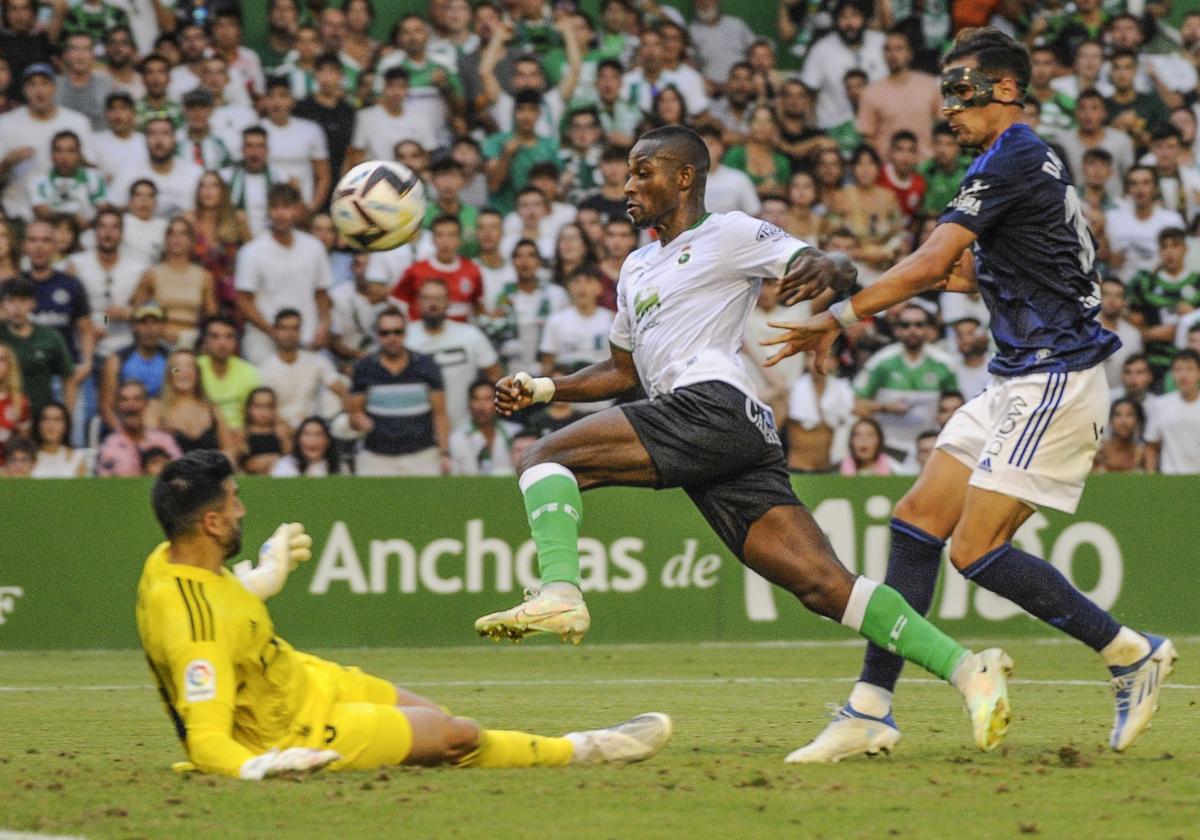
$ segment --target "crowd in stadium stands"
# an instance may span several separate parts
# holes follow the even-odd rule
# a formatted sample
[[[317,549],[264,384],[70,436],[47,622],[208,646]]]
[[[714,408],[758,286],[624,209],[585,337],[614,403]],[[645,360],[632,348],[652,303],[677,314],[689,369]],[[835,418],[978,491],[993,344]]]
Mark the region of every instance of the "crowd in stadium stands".
[[[280,476],[510,474],[524,446],[604,405],[551,405],[510,422],[495,415],[492,383],[506,371],[566,372],[607,358],[618,271],[627,254],[650,241],[624,214],[628,147],[647,127],[683,123],[697,128],[711,151],[708,210],[749,212],[825,249],[849,253],[866,285],[929,234],[973,160],[941,119],[937,59],[961,27],[990,24],[1022,38],[1032,49],[1033,77],[1024,111],[1069,169],[1098,244],[1100,321],[1124,342],[1106,366],[1113,402],[1096,470],[1200,473],[1200,11],[1167,1],[1081,0],[1066,2],[783,0],[769,38],[758,35],[721,0],[683,2],[688,14],[651,0],[601,0],[593,18],[570,0],[429,0],[423,14],[402,15],[383,42],[372,37],[381,4],[366,0],[268,0],[266,34],[257,43],[243,39],[242,4],[223,0],[0,0],[0,476],[150,475],[188,449],[219,448],[246,473]],[[928,457],[941,424],[988,383],[988,313],[978,294],[928,294],[851,328],[829,357],[762,367],[769,320],[795,320],[809,304],[786,311],[767,282],[748,326],[743,356],[783,428],[792,470],[860,475],[914,474]],[[412,245],[368,257],[343,247],[327,213],[331,187],[350,166],[367,159],[397,159],[419,174],[430,197],[423,233]]]

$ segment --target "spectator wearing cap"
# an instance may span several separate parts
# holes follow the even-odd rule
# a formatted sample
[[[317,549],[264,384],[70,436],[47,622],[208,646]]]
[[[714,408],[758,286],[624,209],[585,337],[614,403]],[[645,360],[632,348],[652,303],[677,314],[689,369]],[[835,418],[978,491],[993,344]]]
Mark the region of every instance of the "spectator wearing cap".
[[[804,84],[817,95],[817,124],[824,130],[833,130],[853,121],[855,116],[844,82],[845,73],[853,69],[863,70],[869,82],[882,79],[888,74],[888,66],[884,56],[885,35],[868,28],[869,15],[862,0],[839,0],[834,8],[834,31],[817,40],[807,54],[801,78]]]
[[[136,170],[125,173],[114,182],[113,193],[119,195],[125,194],[134,180],[145,178],[153,182],[157,189],[157,199],[156,212],[158,216],[169,219],[194,208],[196,186],[204,172],[203,168],[192,161],[178,156],[178,144],[174,124],[164,116],[150,118],[143,130],[150,165],[144,170]]]
[[[223,140],[214,133],[211,123],[214,105],[212,95],[206,90],[198,88],[184,95],[182,103],[185,123],[177,132],[178,155],[206,170],[220,170],[233,164],[233,156]]]
[[[107,185],[111,185],[119,173],[136,169],[146,170],[149,160],[144,137],[136,129],[136,112],[133,98],[128,92],[114,92],[107,97],[105,103],[105,129],[93,137],[94,162],[104,177]],[[120,205],[126,201],[127,196],[113,196],[116,204]]]
[[[273,185],[268,196],[270,227],[242,249],[239,255],[236,276],[239,310],[247,323],[243,351],[248,360],[258,363],[270,356],[273,350],[272,334],[274,318],[282,310],[289,308],[297,310],[302,318],[301,344],[312,349],[320,349],[327,344],[330,324],[328,290],[331,283],[330,263],[323,245],[317,238],[296,228],[304,209],[299,192],[287,183]]]
[[[897,28],[890,31],[886,36],[883,53],[888,72],[887,76],[869,83],[863,92],[857,115],[857,126],[865,141],[882,154],[896,131],[909,131],[916,136],[919,155],[923,158],[930,154],[932,142],[931,128],[942,116],[942,104],[939,80],[930,74],[912,69],[913,49],[908,32]]]
[[[3,4],[3,18],[0,22],[0,53],[7,61],[12,74],[8,90],[9,96],[17,100],[21,99],[23,75],[26,68],[38,64],[48,65],[55,54],[54,44],[48,34],[38,26],[38,0],[7,0]]]
[[[688,25],[688,33],[695,48],[705,80],[719,89],[726,83],[740,55],[744,55],[756,38],[742,18],[724,13],[720,6],[720,0],[694,0],[695,19]]]
[[[104,116],[106,98],[113,88],[111,79],[105,74],[97,72],[95,62],[95,42],[91,34],[81,31],[65,35],[61,57],[63,74],[57,79],[56,100],[58,105],[78,112],[89,118],[93,131],[102,131],[105,125]]]
[[[295,105],[292,113],[298,118],[309,120],[317,124],[324,133],[331,175],[336,176],[343,172],[347,152],[350,146],[357,112],[346,100],[343,69],[337,53],[327,52],[318,56],[315,62],[314,76],[315,88]]]
[[[31,192],[36,180],[51,169],[51,139],[62,130],[73,131],[80,138],[85,158],[90,158],[92,131],[88,117],[57,105],[54,70],[47,64],[32,64],[23,70],[23,90],[26,104],[0,117],[0,182],[5,185],[0,197],[5,214],[25,219],[32,218]]]
[[[131,477],[143,474],[142,455],[154,448],[162,449],[172,459],[181,457],[182,453],[175,439],[167,432],[159,429],[146,427],[145,417],[148,404],[148,396],[144,385],[137,381],[128,381],[119,386],[117,393],[117,427],[103,441],[97,454],[96,475],[103,477]]]
[[[137,129],[141,130],[151,117],[164,116],[168,118],[176,128],[183,126],[183,113],[180,103],[168,94],[171,66],[167,59],[160,54],[151,54],[142,60],[138,67],[144,93],[135,103]]]
[[[515,209],[517,192],[526,185],[531,167],[540,162],[556,162],[558,154],[558,144],[555,139],[538,135],[535,130],[541,111],[541,95],[526,89],[515,96],[513,131],[502,131],[488,136],[483,147],[491,206],[506,213]]]
[[[295,102],[286,79],[274,75],[268,80],[266,92],[260,103],[265,113],[265,118],[259,124],[268,134],[268,165],[277,169],[284,178],[297,186],[310,214],[316,212],[326,204],[332,186],[329,153],[325,134],[315,122],[292,115]]]
[[[119,26],[111,29],[100,40],[103,45],[103,62],[105,71],[112,84],[112,92],[125,92],[135,99],[144,95],[144,88],[136,69],[138,53],[134,43],[134,37],[128,26]]]
[[[72,217],[80,229],[87,229],[99,207],[108,203],[105,181],[99,170],[84,164],[79,137],[73,131],[65,130],[55,134],[51,141],[51,170],[33,182],[31,200],[35,217],[46,220],[63,215]]]
[[[409,74],[403,67],[392,67],[383,74],[383,90],[376,105],[361,110],[356,114],[352,139],[343,168],[347,170],[363,160],[373,159],[392,160],[395,147],[400,141],[413,140],[426,149],[437,148],[438,142],[433,127],[408,110],[405,103],[409,90]]]
[[[382,58],[376,70],[377,93],[382,85],[383,74],[392,67],[402,67],[409,75],[409,91],[405,106],[409,112],[432,127],[438,142],[428,148],[444,145],[451,137],[451,121],[458,131],[466,127],[463,117],[464,107],[464,88],[457,70],[457,61],[444,63],[429,54],[430,31],[428,22],[418,14],[410,13],[400,17],[392,31],[392,44],[396,49]]]
[[[503,89],[496,68],[507,40],[514,35],[512,28],[504,24],[494,30],[481,58],[480,73],[484,88],[483,107],[489,108],[492,119],[501,133],[516,131],[518,101],[536,102],[539,109],[531,129],[539,138],[558,140],[560,124],[577,86],[582,60],[582,55],[573,27],[565,21],[556,25],[566,49],[567,65],[557,85],[552,88],[548,85],[541,63],[535,55],[523,55],[512,62],[511,77],[512,94]],[[535,94],[537,99],[529,98],[525,94]]]
[[[391,278],[381,273],[371,271],[368,254],[355,254],[352,265],[353,283],[343,283],[334,285],[329,292],[331,304],[331,332],[330,349],[337,358],[347,363],[356,362],[377,349],[373,327],[376,318],[382,309],[390,305],[388,298],[392,283]]]
[[[37,289],[34,281],[26,277],[19,277],[0,284],[0,343],[7,345],[13,350],[20,368],[24,391],[34,413],[53,398],[52,382],[56,378],[60,379],[65,403],[74,404],[79,380],[74,376],[75,366],[68,346],[60,331],[35,323],[32,317],[37,303]]]
[[[66,271],[78,278],[85,288],[91,308],[93,324],[99,338],[97,345],[98,358],[103,359],[129,344],[132,338],[131,327],[132,299],[147,265],[122,248],[124,222],[121,212],[108,206],[97,213],[94,226],[94,247],[71,255],[66,265]]]
[[[164,343],[165,313],[157,303],[150,301],[135,308],[130,319],[132,326],[129,342],[110,353],[104,360],[101,372],[99,392],[99,410],[106,427],[114,430],[119,425],[116,401],[118,386],[127,381],[139,381],[145,388],[149,398],[156,399],[160,396],[165,379],[170,348]]]

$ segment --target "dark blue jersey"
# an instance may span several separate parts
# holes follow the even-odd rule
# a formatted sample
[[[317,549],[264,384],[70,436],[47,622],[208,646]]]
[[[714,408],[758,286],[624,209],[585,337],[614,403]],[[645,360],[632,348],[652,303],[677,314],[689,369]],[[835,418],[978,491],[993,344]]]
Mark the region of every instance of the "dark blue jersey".
[[[1002,133],[991,147],[973,163],[939,221],[959,224],[978,235],[973,248],[980,292],[991,314],[991,331],[998,349],[988,371],[1001,376],[1081,370],[1096,366],[1122,346],[1120,340],[1095,320],[1099,307],[1099,279],[1094,268],[1095,242],[1083,216],[1079,197],[1061,160],[1026,124],[1015,124]]]

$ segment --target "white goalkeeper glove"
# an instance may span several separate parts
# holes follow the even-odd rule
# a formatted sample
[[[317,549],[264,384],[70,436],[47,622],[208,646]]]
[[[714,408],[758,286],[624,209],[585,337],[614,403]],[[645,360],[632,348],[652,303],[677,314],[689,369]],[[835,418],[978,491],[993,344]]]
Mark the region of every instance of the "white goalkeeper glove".
[[[305,533],[303,525],[299,523],[281,524],[260,550],[258,563],[256,567],[248,560],[241,561],[233,567],[233,571],[245,588],[261,600],[265,600],[281,591],[289,574],[300,563],[311,559],[312,538]]]
[[[532,403],[549,403],[555,395],[556,388],[551,378],[547,377],[531,377],[528,373],[521,371],[514,375],[513,379],[515,384],[524,391],[530,394]]]
[[[240,768],[239,777],[244,780],[260,780],[267,776],[277,775],[286,772],[297,772],[316,771],[341,758],[340,754],[331,750],[320,750],[301,747],[292,747],[281,751],[275,748],[245,761]]]

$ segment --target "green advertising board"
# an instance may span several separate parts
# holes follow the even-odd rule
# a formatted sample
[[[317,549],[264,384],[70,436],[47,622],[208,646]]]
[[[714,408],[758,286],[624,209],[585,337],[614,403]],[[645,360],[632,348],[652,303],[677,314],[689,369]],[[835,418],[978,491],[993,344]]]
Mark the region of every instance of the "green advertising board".
[[[280,633],[300,647],[487,644],[472,634],[476,616],[520,601],[524,587],[537,584],[535,548],[529,540],[519,493],[512,479],[244,479],[240,481],[247,508],[245,554],[249,557],[280,521],[303,521],[314,538],[314,559],[293,574],[285,591],[269,603]],[[594,622],[587,643],[622,642],[830,639],[847,637],[841,626],[806,612],[795,600],[744,569],[715,537],[682,492],[616,488],[587,493],[580,545],[584,583]],[[137,645],[133,616],[134,592],[144,558],[161,538],[148,506],[147,480],[0,481],[0,649],[125,648]],[[1053,563],[1093,599],[1130,624],[1173,634],[1200,632],[1200,555],[1194,537],[1200,478],[1100,476],[1092,480],[1076,517],[1041,511],[1030,518],[1015,542]],[[850,570],[882,579],[887,563],[890,512],[910,479],[796,478],[796,486]],[[931,615],[946,631],[966,639],[1050,634],[1055,632],[951,571],[944,575]]]

